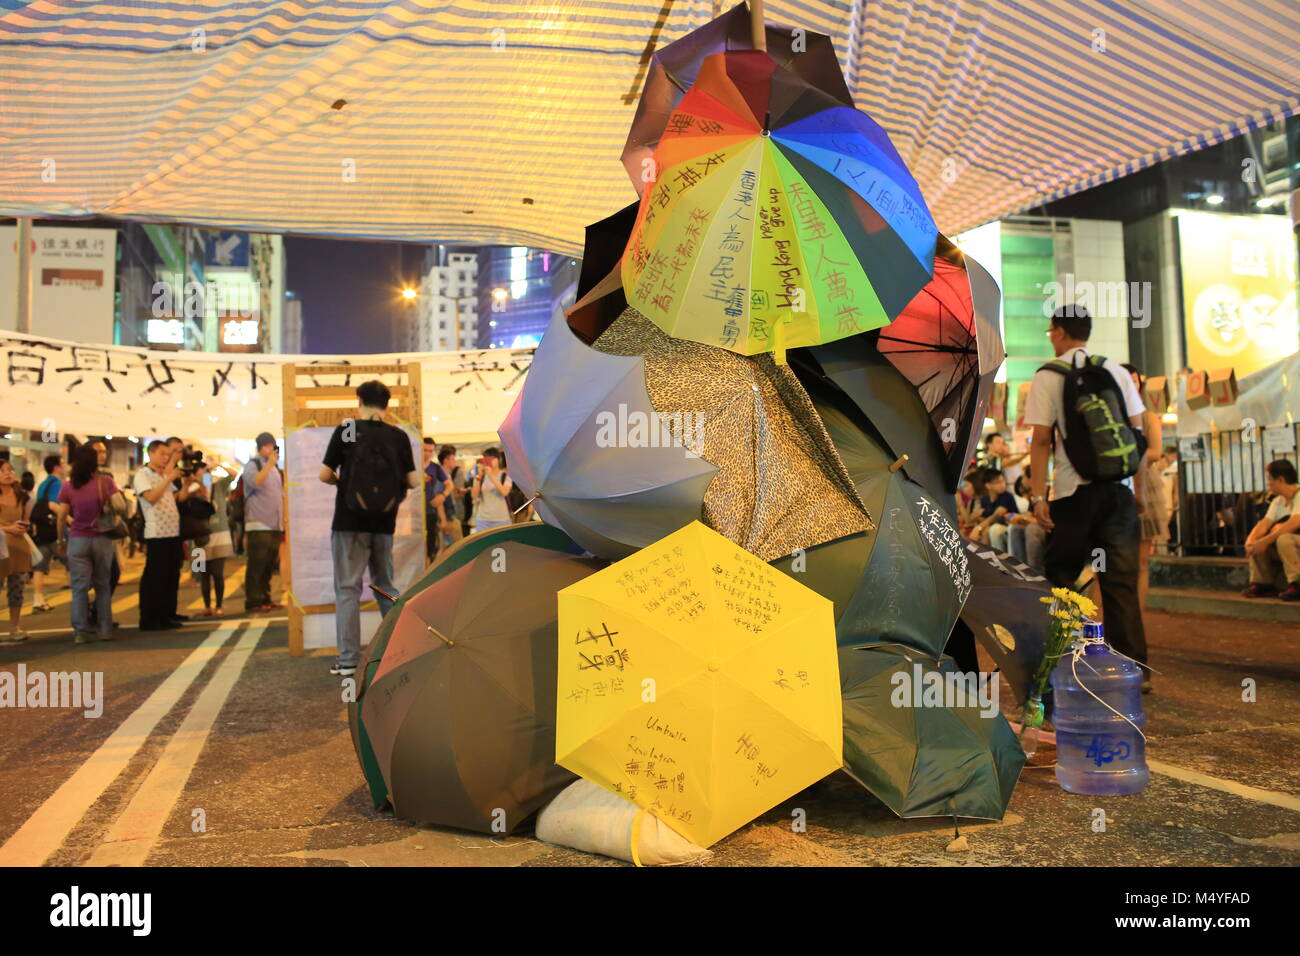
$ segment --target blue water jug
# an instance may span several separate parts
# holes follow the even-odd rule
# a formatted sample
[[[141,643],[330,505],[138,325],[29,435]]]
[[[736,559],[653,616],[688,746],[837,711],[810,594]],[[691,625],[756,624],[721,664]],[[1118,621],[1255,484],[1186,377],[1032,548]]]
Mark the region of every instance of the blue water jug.
[[[1103,624],[1088,620],[1083,627],[1082,654],[1075,658],[1079,643],[1068,649],[1050,676],[1056,706],[1053,716],[1057,745],[1056,778],[1067,792],[1101,796],[1135,794],[1145,789],[1150,776],[1145,759],[1145,740],[1137,728],[1145,729],[1141,692],[1143,677],[1139,665],[1111,650],[1103,641]]]

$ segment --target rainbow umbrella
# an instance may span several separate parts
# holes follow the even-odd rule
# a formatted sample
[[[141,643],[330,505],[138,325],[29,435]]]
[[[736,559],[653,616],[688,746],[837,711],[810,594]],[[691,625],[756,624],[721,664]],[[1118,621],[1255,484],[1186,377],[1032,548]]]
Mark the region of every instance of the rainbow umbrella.
[[[655,186],[645,191],[621,266],[626,301],[670,335],[751,355],[772,351],[783,361],[785,348],[829,342],[887,325],[931,279],[937,232],[919,188],[883,130],[874,121],[780,66],[764,51],[732,51],[706,57],[696,81],[672,115],[654,156]]]

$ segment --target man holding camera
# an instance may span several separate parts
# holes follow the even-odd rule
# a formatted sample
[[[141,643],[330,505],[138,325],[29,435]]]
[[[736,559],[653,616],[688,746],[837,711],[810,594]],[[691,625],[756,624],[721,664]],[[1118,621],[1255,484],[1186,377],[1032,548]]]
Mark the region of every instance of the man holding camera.
[[[257,455],[245,465],[241,481],[245,503],[245,541],[248,558],[245,577],[246,611],[252,612],[281,609],[284,605],[271,601],[270,586],[283,531],[283,480],[278,465],[279,453],[275,438],[267,431],[256,436]]]
[[[156,439],[148,445],[149,464],[137,471],[133,484],[145,521],[146,560],[139,587],[140,631],[169,630],[181,625],[184,620],[176,613],[183,552],[177,503],[188,499],[189,491],[184,485],[178,492],[174,484],[183,476],[177,464],[182,450]]]

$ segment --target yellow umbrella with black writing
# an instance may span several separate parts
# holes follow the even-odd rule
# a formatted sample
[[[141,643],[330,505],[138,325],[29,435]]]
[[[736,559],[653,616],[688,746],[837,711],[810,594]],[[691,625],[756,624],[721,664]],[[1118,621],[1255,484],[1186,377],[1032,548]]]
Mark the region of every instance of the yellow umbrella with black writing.
[[[832,603],[699,522],[695,522],[559,593],[559,647],[556,762],[639,805],[685,837],[707,847],[841,766],[842,716]]]

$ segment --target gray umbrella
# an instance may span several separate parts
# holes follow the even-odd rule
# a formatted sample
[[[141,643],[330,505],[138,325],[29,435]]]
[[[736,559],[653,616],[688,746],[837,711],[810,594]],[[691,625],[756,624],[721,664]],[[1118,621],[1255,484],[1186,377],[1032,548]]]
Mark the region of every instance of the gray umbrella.
[[[497,544],[406,600],[394,613],[397,617],[379,665],[361,703],[361,715],[396,814],[404,819],[486,832],[510,832],[575,778],[555,763],[557,612],[556,592],[600,569],[604,562],[508,541]]]
[[[591,553],[612,560],[623,558],[700,517],[704,493],[718,469],[699,456],[700,441],[691,421],[657,414],[647,391],[643,357],[613,356],[588,347],[574,335],[562,314],[554,317],[539,346],[521,393],[499,432],[507,458],[509,475],[533,501],[542,519],[558,527]]]

